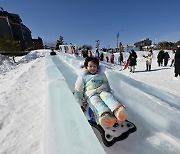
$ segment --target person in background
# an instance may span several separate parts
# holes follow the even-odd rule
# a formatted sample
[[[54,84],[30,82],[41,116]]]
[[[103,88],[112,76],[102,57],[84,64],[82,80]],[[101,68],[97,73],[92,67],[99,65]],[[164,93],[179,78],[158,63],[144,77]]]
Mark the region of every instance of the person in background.
[[[82,50],[81,48],[82,57],[84,58],[88,57],[88,50],[84,48]]]
[[[91,50],[88,50],[88,57],[92,57],[92,53]]]
[[[75,55],[75,46],[72,46],[71,50],[73,55],[74,53]]]
[[[164,54],[164,50],[160,50],[157,56],[157,58],[158,66],[162,66],[163,64]]]
[[[150,71],[151,70],[151,66],[153,57],[152,50],[149,51],[147,56],[143,56],[146,58],[146,71]]]
[[[137,64],[137,55],[135,51],[133,50],[131,50],[130,53],[129,57],[127,61],[129,61],[130,71],[130,72],[134,73],[135,71],[135,67]]]
[[[77,55],[79,55],[78,51],[78,47],[76,43],[75,45],[75,55],[79,56]]]
[[[104,53],[102,51],[99,58],[101,62],[102,61],[104,60]]]
[[[118,61],[120,65],[123,63],[124,63],[123,60],[123,53],[121,51],[120,54],[118,58]]]
[[[112,128],[117,121],[120,124],[126,120],[127,116],[127,112],[124,106],[112,95],[110,86],[106,76],[103,70],[99,65],[99,61],[97,58],[93,57],[88,57],[85,59],[84,66],[84,71],[77,79],[75,85],[75,90],[74,95],[76,99],[82,108],[83,104],[83,99],[84,99],[94,107],[97,112],[98,120],[99,124],[104,128]]]
[[[110,61],[113,65],[114,63],[114,57],[113,50],[111,54]]]
[[[175,55],[175,59],[174,66],[175,67],[174,71],[175,75],[174,80],[180,80],[180,45],[178,45],[177,48]]]
[[[175,50],[173,48],[173,51],[171,52],[173,52],[171,56],[171,65],[170,66],[172,67],[174,63],[175,57]]]
[[[100,56],[99,52],[98,47],[95,52],[95,58],[99,59],[99,54]]]
[[[168,52],[165,52],[164,55],[164,66],[167,66],[168,62],[170,57]]]
[[[106,55],[105,59],[106,57],[106,62],[109,62],[108,52],[107,51]]]

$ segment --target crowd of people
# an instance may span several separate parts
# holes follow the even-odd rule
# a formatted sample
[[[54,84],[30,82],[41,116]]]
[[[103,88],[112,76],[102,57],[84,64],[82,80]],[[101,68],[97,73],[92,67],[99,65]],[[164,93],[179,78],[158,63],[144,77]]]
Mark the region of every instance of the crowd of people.
[[[96,49],[94,55],[94,57],[100,60],[100,61],[104,61],[105,60],[107,62],[111,62],[109,63],[115,64],[115,57],[113,52],[112,50],[111,54],[109,58],[108,51],[104,56],[104,52],[99,52],[99,49]],[[93,57],[92,51],[91,50],[83,49],[81,51],[81,56],[85,58],[88,57]],[[123,58],[123,54],[121,51],[120,54],[118,58],[118,62],[121,66],[122,62],[124,64]]]
[[[176,50],[174,49],[172,50],[171,57],[167,51],[162,50],[161,49],[157,55],[157,63],[159,67],[165,67],[167,66],[169,61],[171,60],[170,65],[171,67],[175,67],[174,71],[175,75],[174,80],[180,80],[180,72],[180,60],[179,54],[180,46],[178,46]],[[101,61],[111,62],[109,63],[114,64],[115,64],[115,56],[113,52],[109,53],[100,52],[99,49],[96,49],[94,55],[91,50],[85,50],[81,52],[82,57],[86,58],[87,57],[93,57],[93,56]],[[126,61],[124,61],[123,52],[119,52],[118,58],[116,62],[116,64],[122,65],[126,65],[126,63],[128,63],[128,67],[130,72],[134,73],[136,68],[137,62],[137,58],[138,58],[136,53],[133,49],[129,52],[129,56]],[[144,54],[143,56],[145,59],[146,63],[145,67],[145,71],[151,71],[152,69],[151,65],[152,65],[153,56],[153,52],[152,50],[148,50],[145,56]]]
[[[159,66],[167,66],[168,62],[170,58],[169,53],[168,52],[164,52],[164,50],[160,50],[157,56],[158,67]],[[164,63],[163,64],[163,62],[164,62]]]
[[[161,66],[167,66],[169,60],[171,59],[171,64],[170,65],[170,66],[175,68],[174,71],[175,75],[174,76],[174,80],[180,80],[180,44],[175,51],[175,49],[172,50],[172,54],[170,59],[170,57],[169,53],[166,51],[165,53],[164,50],[160,50],[157,56],[157,60],[159,68]]]

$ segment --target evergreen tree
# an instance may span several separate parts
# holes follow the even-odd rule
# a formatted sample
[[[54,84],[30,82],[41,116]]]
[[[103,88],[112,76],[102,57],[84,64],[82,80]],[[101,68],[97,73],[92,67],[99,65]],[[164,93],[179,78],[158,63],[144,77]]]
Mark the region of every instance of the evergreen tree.
[[[3,38],[1,39],[0,40],[0,51],[5,51],[3,52],[9,55],[9,56],[13,56],[13,60],[15,64],[16,63],[15,60],[15,56],[17,56],[20,50],[20,45],[18,41],[14,41],[7,38]]]

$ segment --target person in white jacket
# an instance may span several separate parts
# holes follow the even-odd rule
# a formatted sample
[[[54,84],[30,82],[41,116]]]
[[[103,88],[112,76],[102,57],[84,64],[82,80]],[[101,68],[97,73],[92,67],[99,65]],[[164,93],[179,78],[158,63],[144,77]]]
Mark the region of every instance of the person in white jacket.
[[[146,58],[146,71],[150,71],[151,69],[151,67],[153,56],[152,50],[149,51],[147,56],[143,56]]]
[[[171,68],[174,64],[175,56],[175,50],[173,48],[173,51],[171,52],[173,52],[171,56],[171,66],[170,64]]]

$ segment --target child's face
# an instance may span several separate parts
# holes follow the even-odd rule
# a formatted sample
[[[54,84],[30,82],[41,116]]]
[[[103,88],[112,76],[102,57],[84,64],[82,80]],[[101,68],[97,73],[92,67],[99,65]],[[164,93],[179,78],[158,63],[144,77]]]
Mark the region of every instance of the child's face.
[[[97,65],[93,62],[91,60],[90,62],[89,60],[88,65],[86,69],[89,73],[94,74],[96,74],[98,69]]]

